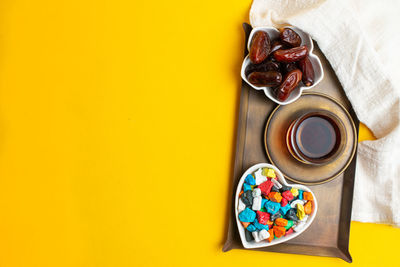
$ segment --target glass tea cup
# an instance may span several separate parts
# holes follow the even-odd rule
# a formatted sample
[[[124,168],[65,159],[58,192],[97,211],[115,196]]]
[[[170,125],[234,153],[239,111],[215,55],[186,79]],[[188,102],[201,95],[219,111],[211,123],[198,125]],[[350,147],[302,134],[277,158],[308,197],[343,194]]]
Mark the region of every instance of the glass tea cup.
[[[327,110],[315,110],[306,113],[293,121],[288,128],[286,136],[286,141],[287,147],[291,155],[297,160],[303,163],[313,165],[321,165],[330,163],[343,153],[343,151],[347,137],[343,122],[333,113]]]

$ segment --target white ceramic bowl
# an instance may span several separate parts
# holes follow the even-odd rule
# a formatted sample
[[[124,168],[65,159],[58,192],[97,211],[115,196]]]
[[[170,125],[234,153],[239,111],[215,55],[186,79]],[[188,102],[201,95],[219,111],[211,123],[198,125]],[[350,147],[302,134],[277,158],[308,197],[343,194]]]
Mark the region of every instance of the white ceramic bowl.
[[[249,168],[242,176],[239,182],[235,196],[235,212],[237,224],[240,236],[242,243],[245,248],[257,248],[270,246],[285,242],[296,237],[306,230],[312,223],[317,213],[318,207],[317,200],[315,194],[311,190],[311,189],[303,185],[297,184],[288,184],[284,178],[281,172],[274,166],[270,164],[264,163],[259,163]],[[274,169],[279,182],[283,185],[289,186],[310,192],[313,196],[314,202],[314,207],[312,212],[309,216],[303,228],[298,232],[294,232],[289,235],[274,239],[270,242],[264,240],[260,242],[251,241],[251,242],[246,241],[245,234],[245,229],[240,222],[238,218],[238,207],[239,195],[242,189],[244,181],[247,175],[253,173],[260,168],[270,168]]]
[[[307,90],[312,88],[316,86],[323,78],[324,74],[323,70],[322,65],[319,59],[313,52],[313,43],[311,37],[306,33],[296,27],[286,27],[292,29],[301,37],[302,41],[301,46],[306,45],[309,50],[309,58],[313,66],[315,75],[314,80],[314,85],[307,87],[302,84],[295,89],[285,101],[279,101],[276,97],[273,92],[272,87],[259,86],[255,86],[248,81],[245,72],[246,67],[251,63],[248,54],[245,58],[242,64],[241,73],[241,78],[252,87],[257,90],[263,90],[266,96],[275,102],[281,105],[289,104],[297,100],[302,94],[303,90]],[[247,45],[248,51],[250,51],[250,46],[254,33],[258,31],[262,31],[267,32],[272,41],[279,38],[279,30],[273,27],[257,27],[252,30],[249,37]]]

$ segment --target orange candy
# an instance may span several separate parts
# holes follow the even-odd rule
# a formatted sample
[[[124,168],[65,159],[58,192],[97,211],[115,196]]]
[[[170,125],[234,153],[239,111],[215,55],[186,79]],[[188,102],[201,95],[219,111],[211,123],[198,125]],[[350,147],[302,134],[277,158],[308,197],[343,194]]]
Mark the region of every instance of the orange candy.
[[[311,192],[303,192],[303,199],[306,200],[313,201],[313,196]]]
[[[239,197],[241,197],[241,195],[245,192],[243,190],[239,193]]]
[[[286,229],[282,226],[274,226],[273,229],[274,234],[277,238],[281,237],[285,235]]]
[[[267,238],[268,242],[271,242],[274,238],[274,233],[273,229],[269,229],[268,231],[270,235],[268,239]]]
[[[250,225],[250,222],[241,222],[241,223],[245,229],[246,227],[247,229],[248,225]]]
[[[280,203],[282,199],[282,197],[280,193],[278,192],[270,192],[268,195],[269,199],[274,202]]]
[[[304,210],[306,214],[311,214],[312,212],[312,201],[308,201],[304,206]]]
[[[286,226],[288,222],[286,219],[282,218],[278,218],[275,220],[275,224],[279,226]]]
[[[267,224],[271,229],[271,227],[273,224],[273,222],[269,220],[268,219]]]

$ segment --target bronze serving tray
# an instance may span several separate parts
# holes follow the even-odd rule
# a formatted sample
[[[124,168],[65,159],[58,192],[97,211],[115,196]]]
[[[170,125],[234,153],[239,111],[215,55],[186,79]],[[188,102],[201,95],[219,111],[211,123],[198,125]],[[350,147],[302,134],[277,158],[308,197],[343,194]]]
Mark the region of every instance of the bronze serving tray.
[[[353,261],[348,250],[354,184],[356,163],[356,155],[355,155],[346,170],[333,180],[323,184],[309,186],[317,196],[319,208],[317,216],[312,224],[307,230],[297,237],[284,243],[273,246],[255,249],[254,250],[274,252],[300,254],[322,256],[337,257],[349,262]],[[269,162],[264,146],[264,131],[269,116],[277,105],[266,97],[263,91],[258,91],[253,89],[242,80],[237,140],[233,182],[229,197],[229,214],[230,214],[227,238],[222,251],[228,251],[232,249],[244,249],[241,242],[236,224],[234,208],[234,197],[238,182],[244,171],[256,163]],[[314,52],[321,60],[325,74],[324,79],[317,87],[305,91],[327,94],[341,103],[350,114],[355,124],[358,138],[359,122],[333,70],[317,46],[315,45]],[[246,44],[252,26],[243,24],[246,36]],[[245,47],[245,56],[248,52]]]

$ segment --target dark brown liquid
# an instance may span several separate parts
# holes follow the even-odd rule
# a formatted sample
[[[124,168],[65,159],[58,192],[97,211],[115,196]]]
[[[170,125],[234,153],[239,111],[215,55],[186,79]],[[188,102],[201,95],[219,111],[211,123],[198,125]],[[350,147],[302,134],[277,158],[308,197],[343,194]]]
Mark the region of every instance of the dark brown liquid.
[[[295,139],[296,145],[302,154],[306,157],[312,159],[320,159],[328,157],[335,153],[338,147],[338,142],[340,139],[340,134],[337,126],[333,120],[329,118],[322,115],[317,115],[306,118],[298,125],[297,130],[295,134]]]

